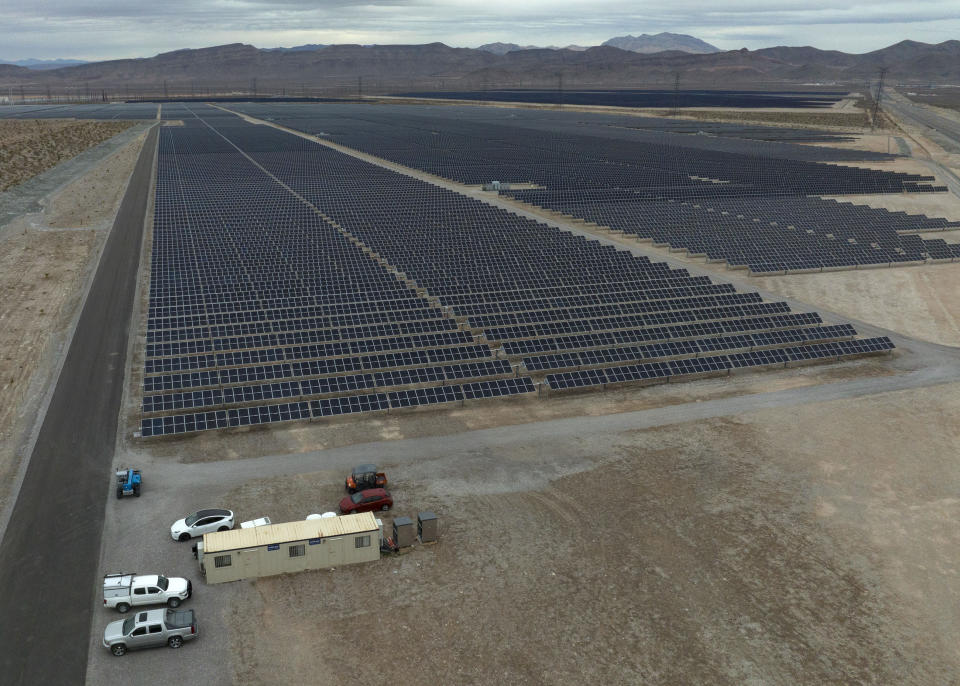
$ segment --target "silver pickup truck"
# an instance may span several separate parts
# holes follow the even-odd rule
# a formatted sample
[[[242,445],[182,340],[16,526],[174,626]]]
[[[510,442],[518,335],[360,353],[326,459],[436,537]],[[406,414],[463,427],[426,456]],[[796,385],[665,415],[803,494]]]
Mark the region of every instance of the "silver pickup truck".
[[[167,645],[171,648],[180,648],[184,641],[195,639],[198,634],[198,626],[193,610],[156,609],[137,613],[126,619],[112,622],[105,628],[102,642],[104,647],[109,648],[114,656],[122,656],[129,650]]]

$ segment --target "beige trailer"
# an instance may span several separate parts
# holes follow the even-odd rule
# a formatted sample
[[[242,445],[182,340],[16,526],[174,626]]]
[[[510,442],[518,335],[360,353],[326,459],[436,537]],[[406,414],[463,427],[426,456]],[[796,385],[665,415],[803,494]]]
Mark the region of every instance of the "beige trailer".
[[[379,559],[380,531],[377,521],[371,512],[269,525],[204,534],[202,542],[197,544],[197,558],[208,583],[215,583],[365,562]]]

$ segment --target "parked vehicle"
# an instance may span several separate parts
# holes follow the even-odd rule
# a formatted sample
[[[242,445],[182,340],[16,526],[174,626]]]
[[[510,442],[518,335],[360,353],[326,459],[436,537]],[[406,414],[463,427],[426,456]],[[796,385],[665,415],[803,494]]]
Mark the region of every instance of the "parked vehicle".
[[[271,521],[269,517],[266,516],[245,522],[241,522],[240,526],[242,529],[259,527],[260,526],[270,525]]]
[[[393,500],[389,492],[382,488],[375,488],[360,491],[345,497],[340,502],[339,507],[341,514],[349,514],[377,510],[389,510],[393,504]]]
[[[119,612],[124,613],[134,606],[158,604],[165,604],[174,609],[192,595],[192,583],[187,579],[175,577],[168,578],[162,575],[138,575],[130,573],[105,574],[103,582],[103,601],[105,607],[116,608]]]
[[[206,509],[197,512],[175,522],[171,527],[170,532],[173,539],[177,541],[186,541],[193,537],[201,536],[206,533],[217,531],[225,531],[234,528],[234,512],[224,509]]]
[[[384,472],[379,472],[374,464],[365,464],[354,467],[351,473],[345,480],[345,486],[348,492],[352,494],[358,491],[376,488],[386,488],[387,484],[387,478]]]
[[[116,491],[116,498],[121,499],[125,496],[134,495],[132,496],[139,497],[141,493],[142,483],[142,475],[140,470],[136,469],[122,469],[117,471],[115,475],[117,480]]]
[[[198,634],[198,625],[193,610],[157,609],[138,613],[125,619],[112,622],[105,627],[102,644],[116,656],[122,656],[129,650],[166,645],[175,649],[181,647],[185,641],[195,639]]]

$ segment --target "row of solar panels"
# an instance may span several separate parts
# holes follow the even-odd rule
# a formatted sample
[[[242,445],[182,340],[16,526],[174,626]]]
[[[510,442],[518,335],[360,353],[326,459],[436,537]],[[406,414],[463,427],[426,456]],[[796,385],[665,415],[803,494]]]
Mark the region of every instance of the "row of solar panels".
[[[338,376],[219,388],[144,396],[142,406],[143,413],[149,413],[273,400],[358,392],[362,390],[428,384],[442,384],[514,374],[514,369],[506,359],[493,361],[437,366]]]
[[[735,297],[740,299],[727,302],[753,302],[754,295],[749,293],[737,294],[732,284],[713,284],[666,288],[636,288],[591,294],[543,295],[538,291],[529,293],[525,296],[519,293],[505,294],[503,299],[498,301],[464,302],[465,295],[441,298],[442,304],[451,306],[453,316],[464,317],[535,310],[560,309],[622,303],[661,303],[664,309],[673,309],[673,303],[703,298],[707,298],[719,303],[721,297]],[[476,294],[490,296],[489,292]]]
[[[315,298],[308,296],[301,296],[293,298],[277,299],[265,301],[257,299],[246,300],[232,299],[220,302],[183,303],[174,305],[162,306],[155,302],[151,302],[148,308],[148,318],[160,318],[215,314],[239,311],[262,311],[270,313],[267,319],[284,319],[306,317],[322,317],[376,312],[426,309],[433,305],[425,298],[419,297],[400,299],[329,304],[316,302]],[[285,316],[275,316],[277,312],[285,313],[291,311],[308,312],[295,317]]]
[[[783,329],[820,325],[823,321],[818,313],[793,313],[785,315],[689,324],[641,329],[596,332],[592,333],[504,342],[501,347],[502,352],[509,357],[513,357],[557,351],[609,347],[642,343],[662,342],[686,339],[714,337],[759,331]]]
[[[544,379],[552,391],[635,381],[643,381],[727,371],[734,369],[773,365],[784,365],[790,362],[835,358],[890,351],[896,346],[886,337],[846,341],[838,341],[786,348],[780,348],[707,357],[682,359],[663,362],[653,362],[631,365],[548,374]]]
[[[486,328],[482,332],[487,341],[509,341],[527,338],[548,337],[582,332],[607,331],[617,329],[635,329],[645,327],[660,327],[688,322],[706,323],[711,322],[721,322],[736,318],[757,317],[789,313],[790,307],[784,302],[750,304],[749,305],[674,312],[652,313],[641,315],[599,318],[579,321],[545,322],[533,324]]]
[[[194,413],[143,419],[140,428],[140,435],[145,438],[227,428],[310,419],[327,418],[357,413],[378,412],[464,401],[527,394],[537,390],[529,377],[516,377],[449,386],[349,396],[271,405]]]
[[[583,307],[562,310],[530,311],[522,313],[491,314],[468,318],[471,327],[482,329],[486,332],[520,329],[527,326],[548,325],[558,322],[580,324],[591,327],[585,330],[650,326],[691,321],[707,321],[711,320],[784,313],[789,312],[789,306],[782,302],[764,303],[757,293],[721,297],[719,302],[702,299],[668,302],[663,304],[637,303]],[[514,338],[518,336],[501,336],[499,338]]]
[[[649,345],[607,348],[527,357],[523,357],[523,364],[528,373],[557,369],[571,369],[624,362],[638,362],[671,357],[713,355],[722,351],[748,350],[767,347],[854,337],[857,333],[849,323],[832,326],[765,332],[714,338],[672,341]]]
[[[648,300],[550,308],[533,306],[528,302],[519,304],[524,310],[517,312],[502,312],[470,316],[467,321],[472,328],[484,328],[488,326],[499,326],[549,321],[582,319],[618,315],[687,310],[700,310],[717,307],[761,303],[761,295],[754,293],[729,294],[657,301]]]
[[[400,357],[407,351],[469,345],[474,342],[471,333],[464,331],[452,331],[444,333],[417,336],[386,338],[373,338],[333,343],[307,344],[288,347],[275,347],[255,349],[239,349],[211,354],[170,357],[156,357],[146,360],[144,373],[149,374],[186,370],[248,365],[284,361],[290,361],[381,353],[392,353]],[[252,337],[244,339],[221,339],[251,342]]]
[[[456,330],[456,323],[450,320],[432,320],[425,322],[408,322],[347,329],[290,331],[283,333],[270,333],[214,338],[208,338],[162,343],[151,343],[147,345],[147,357],[164,357],[255,348],[273,348],[293,345],[309,347],[319,352],[310,356],[333,356],[374,351],[401,350],[422,347],[439,347],[471,343],[474,339],[469,331]],[[416,333],[425,331],[432,333]]]
[[[228,385],[330,375],[371,370],[388,370],[405,367],[427,366],[445,362],[463,362],[484,361],[492,356],[490,347],[481,345],[433,349],[422,349],[404,352],[378,355],[343,357],[273,364],[189,372],[178,374],[166,374],[145,377],[143,383],[144,392],[148,392]]]

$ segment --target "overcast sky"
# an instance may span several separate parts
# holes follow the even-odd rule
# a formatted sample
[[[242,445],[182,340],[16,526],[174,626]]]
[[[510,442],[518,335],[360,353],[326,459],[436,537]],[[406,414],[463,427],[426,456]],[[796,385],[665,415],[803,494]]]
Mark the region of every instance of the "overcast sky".
[[[779,45],[804,45],[855,52],[868,52],[908,38],[931,43],[960,38],[960,2],[956,0],[875,0],[871,2],[824,0],[568,0],[374,0],[365,3],[339,0],[0,0],[0,59],[57,58],[104,59],[151,56],[160,52],[238,42],[264,47],[290,46],[308,43],[425,43],[439,41],[458,47],[472,47],[496,41],[538,45],[596,45],[613,36],[666,31],[691,34],[723,49],[758,48]]]

